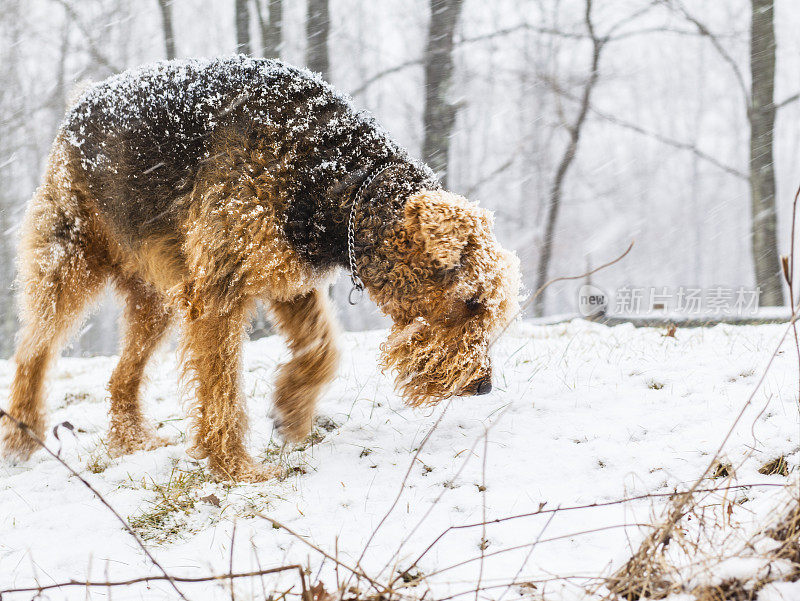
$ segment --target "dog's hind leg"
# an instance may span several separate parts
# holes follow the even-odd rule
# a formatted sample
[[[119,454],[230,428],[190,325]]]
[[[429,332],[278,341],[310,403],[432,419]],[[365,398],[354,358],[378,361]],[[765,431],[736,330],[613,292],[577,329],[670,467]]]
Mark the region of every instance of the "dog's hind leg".
[[[335,341],[337,331],[325,293],[317,288],[309,293],[287,302],[272,301],[271,308],[277,327],[286,337],[293,357],[279,368],[275,392],[275,406],[280,415],[280,429],[289,440],[299,441],[310,433],[316,404],[325,387],[335,377],[339,356]]]
[[[125,330],[120,359],[111,377],[108,387],[111,398],[109,444],[113,454],[122,454],[151,449],[168,444],[167,440],[157,436],[142,415],[139,396],[145,368],[150,357],[162,341],[171,321],[171,313],[166,304],[166,299],[152,286],[139,279],[121,278],[115,282],[119,290],[126,295],[126,308],[124,316]]]
[[[102,246],[93,234],[89,223],[77,213],[77,205],[68,196],[72,193],[46,182],[37,192],[26,214],[19,254],[21,329],[15,354],[16,372],[10,389],[9,414],[29,427],[36,436],[43,438],[45,433],[44,384],[48,368],[70,332],[82,316],[86,307],[98,294],[107,278]],[[6,455],[27,458],[38,446],[27,433],[7,419],[0,419],[2,430],[2,446]]]

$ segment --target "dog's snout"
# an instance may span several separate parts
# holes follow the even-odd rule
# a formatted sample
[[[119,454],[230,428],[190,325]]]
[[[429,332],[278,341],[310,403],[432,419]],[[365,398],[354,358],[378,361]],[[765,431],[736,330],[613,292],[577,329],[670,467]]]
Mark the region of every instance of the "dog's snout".
[[[476,390],[477,395],[484,395],[490,393],[492,389],[491,379],[487,377],[481,380],[478,384]]]

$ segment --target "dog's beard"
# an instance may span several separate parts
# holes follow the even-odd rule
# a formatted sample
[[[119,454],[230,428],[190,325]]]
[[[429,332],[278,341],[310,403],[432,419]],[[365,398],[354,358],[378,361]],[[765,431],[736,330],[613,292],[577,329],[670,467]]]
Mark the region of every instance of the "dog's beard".
[[[463,277],[467,282],[484,282],[482,300],[485,309],[478,315],[459,323],[428,322],[419,317],[408,325],[394,324],[388,339],[382,346],[381,367],[395,371],[397,389],[409,405],[416,406],[433,404],[455,395],[467,394],[472,383],[491,374],[489,355],[490,344],[517,315],[520,286],[519,261],[514,254],[504,250],[495,243],[479,251],[475,250]]]
[[[458,326],[442,326],[430,325],[419,319],[406,326],[394,326],[388,339],[382,346],[382,368],[396,371],[396,385],[400,393],[409,405],[416,406],[433,404],[455,395],[463,394],[470,383],[489,372],[488,342],[485,331],[480,324],[467,322]]]

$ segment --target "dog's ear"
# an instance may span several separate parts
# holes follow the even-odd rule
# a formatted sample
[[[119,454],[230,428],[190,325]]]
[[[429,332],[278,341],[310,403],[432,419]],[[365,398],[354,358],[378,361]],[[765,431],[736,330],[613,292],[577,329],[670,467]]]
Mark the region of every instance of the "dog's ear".
[[[490,214],[462,197],[441,190],[433,191],[426,190],[411,196],[405,206],[405,228],[415,241],[419,243],[428,257],[440,268],[451,269],[460,265],[463,252],[470,240],[478,235],[485,229],[491,229],[491,219]]]

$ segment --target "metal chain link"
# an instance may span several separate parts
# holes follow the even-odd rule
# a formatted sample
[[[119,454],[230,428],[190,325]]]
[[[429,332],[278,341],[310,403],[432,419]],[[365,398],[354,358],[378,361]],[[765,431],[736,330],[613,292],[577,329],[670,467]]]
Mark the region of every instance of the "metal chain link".
[[[349,215],[348,223],[347,240],[349,265],[351,273],[351,279],[353,286],[348,297],[348,302],[352,305],[358,304],[361,298],[360,294],[354,301],[353,296],[354,292],[363,293],[364,285],[358,274],[355,253],[354,228],[354,218],[357,206],[362,199],[363,195],[376,178],[395,163],[390,163],[368,176],[362,183],[354,196]]]

